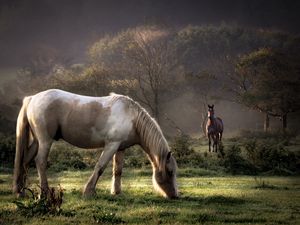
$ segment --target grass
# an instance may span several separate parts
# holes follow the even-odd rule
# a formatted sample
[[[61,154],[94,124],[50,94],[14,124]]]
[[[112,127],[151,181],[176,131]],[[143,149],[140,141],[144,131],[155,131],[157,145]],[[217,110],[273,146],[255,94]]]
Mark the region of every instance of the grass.
[[[11,193],[11,173],[1,172],[0,177],[0,224],[34,224],[38,225],[47,224],[166,224],[294,224],[300,224],[300,186],[299,177],[261,177],[256,179],[250,176],[219,176],[215,174],[207,175],[197,169],[180,169],[178,180],[181,197],[177,200],[168,200],[157,195],[153,190],[151,182],[151,175],[140,170],[125,168],[123,179],[123,193],[118,196],[110,196],[110,168],[108,168],[98,183],[96,197],[88,199],[82,198],[81,193],[82,188],[92,171],[88,170],[80,171],[49,172],[49,184],[56,187],[59,183],[65,189],[64,200],[61,214],[56,216],[50,215],[27,217],[18,212],[13,202],[15,198]],[[31,170],[29,181],[33,187],[38,184],[37,174]],[[192,172],[193,176],[187,175]]]

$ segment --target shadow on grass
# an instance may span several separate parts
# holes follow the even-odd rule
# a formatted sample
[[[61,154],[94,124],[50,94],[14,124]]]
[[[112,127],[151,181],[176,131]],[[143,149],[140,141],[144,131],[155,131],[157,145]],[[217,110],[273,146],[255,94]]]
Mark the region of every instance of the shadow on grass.
[[[240,198],[233,197],[220,195],[216,195],[207,197],[195,196],[182,196],[177,199],[167,199],[157,195],[157,194],[150,192],[134,193],[126,191],[122,192],[121,194],[116,196],[111,194],[106,190],[97,190],[97,194],[89,198],[84,198],[87,200],[97,200],[109,202],[114,202],[118,204],[118,205],[122,205],[126,206],[128,203],[132,203],[140,205],[171,205],[180,203],[187,206],[200,205],[214,204],[229,205],[240,205],[249,202],[244,199]],[[82,192],[75,189],[68,193],[77,198],[82,198]]]
[[[204,198],[204,202],[207,204],[220,204],[229,205],[240,204],[244,204],[246,201],[244,199],[232,197],[228,197],[220,195],[215,195],[217,196],[212,196]]]
[[[12,191],[10,190],[0,190],[0,196],[3,196],[12,195]]]

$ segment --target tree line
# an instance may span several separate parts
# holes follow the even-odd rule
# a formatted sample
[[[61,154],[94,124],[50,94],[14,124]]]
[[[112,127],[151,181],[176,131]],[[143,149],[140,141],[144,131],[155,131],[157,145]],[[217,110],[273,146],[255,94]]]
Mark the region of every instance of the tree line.
[[[71,59],[64,57],[61,52],[46,46],[39,47],[28,60],[28,64],[19,70],[18,80],[7,90],[17,92],[21,96],[34,93],[49,88],[59,88],[77,93],[98,96],[106,95],[113,92],[129,95],[147,108],[158,121],[165,120],[171,121],[174,128],[181,129],[163,111],[165,103],[171,101],[186,91],[191,89],[195,94],[195,101],[201,112],[208,101],[213,98],[233,101],[265,114],[264,125],[266,132],[269,128],[269,116],[282,119],[282,129],[287,129],[288,114],[299,111],[300,63],[299,51],[300,41],[299,36],[277,31],[250,29],[224,24],[219,26],[189,26],[179,29],[158,25],[148,25],[131,28],[115,34],[108,34],[101,37],[87,48],[87,56],[84,64],[74,64]]]

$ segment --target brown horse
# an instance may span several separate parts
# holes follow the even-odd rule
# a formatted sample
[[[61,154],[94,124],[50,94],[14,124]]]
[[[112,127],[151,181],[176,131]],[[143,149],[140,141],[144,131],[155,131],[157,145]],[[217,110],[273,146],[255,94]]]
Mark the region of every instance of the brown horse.
[[[217,152],[219,145],[222,140],[223,128],[223,123],[221,119],[217,117],[214,116],[214,105],[210,106],[209,104],[208,107],[208,120],[206,126],[206,134],[209,140],[209,152],[211,152],[211,138],[213,141],[213,151]]]
[[[161,129],[154,119],[136,102],[126,96],[113,94],[109,96],[101,97],[95,97],[83,96],[59,90],[54,89],[41,92],[33,96],[25,97],[17,120],[16,141],[16,152],[14,169],[13,190],[17,195],[23,195],[28,165],[32,159],[35,159],[40,181],[40,185],[43,193],[49,191],[46,171],[48,154],[52,144],[56,140],[62,139],[75,146],[83,148],[93,148],[104,147],[103,151],[97,163],[93,172],[84,188],[83,195],[89,195],[94,194],[97,182],[110,160],[113,159],[113,176],[111,194],[119,194],[121,191],[121,178],[124,154],[124,150],[129,147],[136,144],[141,145],[151,162],[153,170],[153,186],[164,196],[170,198],[174,198],[178,196],[176,180],[176,163],[175,159],[171,154],[168,144],[162,133]]]

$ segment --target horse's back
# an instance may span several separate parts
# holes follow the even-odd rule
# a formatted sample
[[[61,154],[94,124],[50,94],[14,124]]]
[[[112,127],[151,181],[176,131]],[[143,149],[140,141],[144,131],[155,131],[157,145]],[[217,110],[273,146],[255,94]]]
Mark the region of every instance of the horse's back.
[[[31,126],[35,129],[38,134],[48,138],[49,140],[54,139],[56,140],[62,138],[68,142],[79,147],[101,147],[106,137],[122,139],[132,128],[133,114],[128,112],[125,102],[131,99],[124,97],[124,98],[120,95],[115,95],[100,97],[83,96],[59,90],[51,89],[37,94],[33,96],[28,110]]]
[[[223,122],[221,118],[217,117],[212,120],[214,121],[209,120],[207,121],[206,128],[206,134],[208,135],[210,133],[219,132],[223,132]]]
[[[223,132],[224,127],[223,122],[221,118],[218,117],[216,118],[218,130],[221,132]]]

